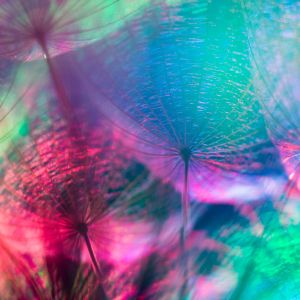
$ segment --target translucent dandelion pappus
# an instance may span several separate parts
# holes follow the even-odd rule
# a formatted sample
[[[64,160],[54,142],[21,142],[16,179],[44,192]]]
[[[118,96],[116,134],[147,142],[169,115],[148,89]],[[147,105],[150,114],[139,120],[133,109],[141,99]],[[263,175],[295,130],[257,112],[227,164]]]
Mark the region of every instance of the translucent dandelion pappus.
[[[148,0],[143,1],[131,0],[91,0],[93,1],[79,0],[1,0],[0,3],[0,56],[21,60],[31,60],[41,58],[47,58],[48,55],[52,57],[86,45],[100,39],[124,24],[127,18],[131,17],[134,13],[148,4]]]
[[[248,34],[252,57],[254,85],[263,109],[267,127],[272,140],[279,150],[282,158],[282,162],[286,168],[290,180],[298,180],[299,168],[299,148],[300,142],[299,138],[300,126],[300,78],[299,63],[300,59],[299,42],[299,27],[300,6],[297,1],[271,1],[267,2],[257,1],[248,1],[244,0],[244,13],[248,26]]]
[[[206,192],[210,184],[222,179],[227,172],[233,172],[238,179],[240,174],[261,174],[273,164],[272,159],[277,156],[272,154],[273,149],[266,134],[259,104],[253,92],[253,81],[245,26],[239,3],[224,5],[200,1],[187,1],[183,4],[168,6],[164,4],[149,8],[141,17],[133,20],[123,29],[111,38],[78,51],[81,67],[89,84],[93,104],[107,117],[142,162],[146,164],[155,174],[174,183],[182,192],[183,223],[187,224],[189,216],[189,203],[188,196],[193,189],[201,202],[201,191]],[[226,182],[232,186],[232,179]],[[265,155],[272,158],[264,159]],[[91,72],[96,68],[98,72]]]
[[[10,212],[19,211],[18,217],[27,219],[31,220],[27,226],[31,230],[35,231],[37,236],[33,243],[37,241],[42,243],[46,255],[55,256],[61,254],[73,260],[81,260],[90,262],[98,277],[102,282],[104,274],[103,266],[121,263],[125,262],[129,264],[145,254],[147,246],[151,239],[147,238],[152,229],[150,225],[142,221],[138,224],[132,223],[120,206],[118,198],[124,192],[129,196],[131,188],[126,188],[128,181],[122,173],[129,164],[128,156],[120,154],[118,144],[107,139],[108,133],[102,128],[98,131],[83,130],[77,131],[78,136],[70,136],[68,128],[57,113],[49,121],[50,127],[44,126],[44,130],[40,130],[42,125],[38,119],[35,125],[39,129],[32,131],[26,144],[22,147],[14,147],[5,164],[5,173],[1,192],[9,202]]]
[[[259,113],[260,105],[253,92],[253,81],[246,29],[239,2],[233,2],[229,5],[203,1],[186,1],[169,7],[164,3],[148,9],[142,16],[131,21],[127,26],[112,37],[79,51],[81,66],[91,87],[91,97],[95,106],[105,115],[140,160],[148,166],[158,176],[172,182],[182,193],[182,227],[181,240],[185,240],[189,217],[189,196],[192,192],[201,201],[202,191],[207,200],[207,191],[223,185],[213,185],[231,173],[235,174],[230,179],[239,178],[240,174],[262,175],[273,164],[272,159],[264,159],[265,155],[274,158],[272,146],[265,131],[263,116]],[[232,184],[232,180],[227,180],[227,186]],[[98,73],[90,72],[97,67]],[[209,196],[218,194],[212,192]],[[253,181],[251,175],[248,180]]]
[[[127,142],[141,159],[159,176],[179,184],[184,189],[185,172],[190,174],[189,180],[198,182],[197,189],[201,190],[201,182],[205,185],[211,178],[223,175],[227,171],[256,174],[265,169],[263,155],[272,156],[272,146],[268,141],[259,104],[253,92],[252,74],[245,28],[238,4],[231,4],[236,10],[225,7],[220,18],[216,18],[213,10],[218,8],[211,4],[188,1],[183,5],[168,7],[160,6],[150,9],[140,18],[134,20],[114,37],[79,51],[83,70],[93,86],[91,88],[93,101],[112,122],[122,138],[125,134]],[[99,73],[90,72],[96,65]],[[198,173],[201,176],[194,180]]]

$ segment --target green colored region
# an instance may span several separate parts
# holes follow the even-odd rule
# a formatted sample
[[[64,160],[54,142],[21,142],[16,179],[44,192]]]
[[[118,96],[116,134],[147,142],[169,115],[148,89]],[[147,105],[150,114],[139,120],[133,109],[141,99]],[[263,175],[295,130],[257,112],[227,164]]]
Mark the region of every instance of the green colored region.
[[[38,78],[42,78],[45,74],[46,69],[41,61],[36,63],[20,64],[9,66],[12,69],[8,69],[7,72],[11,72],[11,77],[0,86],[0,99],[1,103],[0,110],[0,157],[4,154],[12,144],[12,142],[16,142],[20,139],[29,135],[29,129],[28,108],[35,108],[38,114],[38,106],[36,105],[39,100],[38,95],[41,89]],[[47,94],[47,91],[43,91],[43,95]]]
[[[233,300],[238,299],[246,300],[257,299],[296,299],[297,294],[297,287],[300,282],[300,239],[299,235],[300,229],[300,225],[281,225],[279,215],[275,210],[260,217],[265,228],[264,236],[260,237],[254,235],[250,227],[246,229],[236,229],[233,234],[222,240],[231,249],[225,259],[238,275],[239,282],[235,289],[227,299]]]
[[[23,137],[28,135],[29,133],[29,122],[26,120],[24,120],[23,125],[22,123],[19,129],[19,132],[20,136],[24,136]]]

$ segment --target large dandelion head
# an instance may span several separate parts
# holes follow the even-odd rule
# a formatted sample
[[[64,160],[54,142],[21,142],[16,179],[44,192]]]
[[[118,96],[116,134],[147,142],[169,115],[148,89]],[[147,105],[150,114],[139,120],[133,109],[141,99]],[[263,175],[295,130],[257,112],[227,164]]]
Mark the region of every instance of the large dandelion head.
[[[172,6],[159,5],[147,9],[143,15],[134,19],[115,35],[78,52],[85,76],[89,81],[89,89],[93,103],[113,124],[120,136],[135,152],[137,156],[157,175],[176,184],[179,189],[183,190],[185,173],[190,173],[190,187],[195,189],[195,195],[206,193],[210,184],[214,185],[226,174],[231,173],[231,177],[224,186],[242,174],[262,174],[274,157],[274,150],[267,137],[259,103],[254,93],[250,56],[246,34],[246,29],[240,4],[234,1],[229,5],[218,5],[214,2],[188,1],[184,3],[175,2]],[[212,194],[207,193],[204,198],[209,199]],[[93,72],[96,68],[100,73]]]

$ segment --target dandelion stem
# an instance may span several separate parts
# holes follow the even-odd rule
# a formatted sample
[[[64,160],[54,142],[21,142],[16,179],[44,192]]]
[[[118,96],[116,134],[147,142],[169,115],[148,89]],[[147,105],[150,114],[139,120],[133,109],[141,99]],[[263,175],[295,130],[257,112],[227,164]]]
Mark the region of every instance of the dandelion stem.
[[[87,232],[83,232],[82,235],[85,241],[89,254],[90,257],[96,274],[100,282],[100,286],[99,287],[101,290],[101,299],[105,300],[108,299],[102,285],[102,273],[98,263],[95,256],[90,240]]]
[[[189,165],[189,161],[187,161],[186,163],[185,161],[184,176],[184,187],[182,197],[182,211],[183,229],[183,235],[185,241],[186,236],[186,232],[189,221],[189,206],[188,187],[188,181]]]
[[[100,280],[102,276],[102,273],[98,264],[93,250],[92,247],[90,240],[87,233],[84,233],[83,235],[88,251],[94,268],[97,275]]]
[[[40,36],[38,39],[38,41],[43,52],[48,68],[54,87],[55,90],[58,97],[58,99],[61,103],[65,114],[68,120],[69,118],[70,120],[70,109],[71,107],[69,99],[66,93],[65,89],[61,83],[54,66],[44,37]]]
[[[185,299],[186,291],[187,293],[188,273],[188,257],[186,251],[186,241],[187,231],[189,224],[189,198],[188,194],[189,182],[189,157],[185,159],[184,160],[184,182],[183,191],[181,199],[182,213],[182,226],[180,236],[180,247],[182,267],[183,277],[183,284],[180,293],[180,299]]]

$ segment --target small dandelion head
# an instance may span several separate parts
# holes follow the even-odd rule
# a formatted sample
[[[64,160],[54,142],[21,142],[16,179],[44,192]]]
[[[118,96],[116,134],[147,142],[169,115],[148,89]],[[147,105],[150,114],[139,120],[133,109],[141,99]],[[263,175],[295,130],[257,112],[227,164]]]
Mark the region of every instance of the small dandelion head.
[[[0,36],[1,46],[2,44],[1,55],[22,60],[33,59],[45,56],[44,48],[48,45],[55,48],[62,38],[59,33],[55,33],[55,20],[52,14],[49,1],[30,1],[26,2],[20,1],[2,1],[0,11],[1,19],[0,26],[3,30]]]
[[[48,104],[47,116],[41,116],[38,112],[29,125],[29,134],[21,141],[11,146],[11,154],[4,158],[5,172],[5,184],[2,191],[9,194],[11,206],[29,216],[41,241],[43,241],[46,253],[53,255],[59,251],[74,258],[80,254],[88,236],[92,245],[95,240],[98,247],[106,247],[101,238],[106,237],[110,230],[113,209],[109,207],[109,203],[114,201],[128,180],[121,173],[128,167],[129,161],[127,154],[121,155],[115,142],[110,140],[109,130],[101,126],[92,129],[85,123],[72,126],[77,128],[70,131],[70,126],[61,117],[56,108]]]
[[[125,18],[144,5],[148,1],[130,1],[126,7],[127,0],[117,1],[110,0],[106,1],[64,0],[13,0],[9,1],[5,0],[0,0],[0,44],[1,46],[0,55],[14,59],[23,60],[31,60],[55,56],[78,48],[100,39],[109,32],[114,30],[123,24]]]

